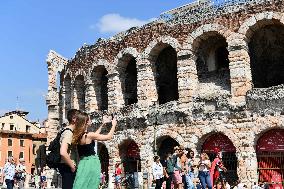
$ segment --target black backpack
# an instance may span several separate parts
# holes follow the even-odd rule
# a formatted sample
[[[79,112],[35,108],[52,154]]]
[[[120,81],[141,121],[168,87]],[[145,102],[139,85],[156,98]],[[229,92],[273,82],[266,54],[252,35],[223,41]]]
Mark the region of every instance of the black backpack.
[[[59,164],[61,160],[60,149],[60,140],[61,136],[64,131],[69,130],[72,132],[73,132],[70,128],[66,128],[59,132],[54,140],[50,142],[50,144],[47,150],[51,152],[46,156],[46,163],[49,168],[58,168]]]

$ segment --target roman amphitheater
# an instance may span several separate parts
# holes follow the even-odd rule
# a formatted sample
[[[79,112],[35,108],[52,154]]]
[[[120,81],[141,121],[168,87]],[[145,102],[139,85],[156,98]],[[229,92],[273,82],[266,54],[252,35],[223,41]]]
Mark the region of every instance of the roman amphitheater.
[[[140,184],[149,175],[153,157],[156,153],[162,157],[176,145],[182,145],[195,151],[197,163],[201,152],[206,152],[212,157],[213,148],[218,147],[224,152],[224,162],[228,170],[226,177],[230,183],[238,179],[250,186],[254,182],[269,182],[271,186],[283,184],[284,174],[284,19],[284,0],[226,0],[215,2],[204,0],[179,7],[161,14],[157,20],[140,27],[131,28],[108,39],[99,39],[95,44],[82,46],[72,59],[67,59],[52,50],[47,57],[48,75],[48,93],[46,99],[48,110],[48,142],[57,134],[69,108],[76,108],[90,113],[95,127],[99,124],[102,112],[117,112],[119,123],[114,137],[111,141],[99,143],[98,153],[101,159],[103,171],[107,173],[110,185],[113,179],[114,165],[117,161],[122,162],[125,173],[134,173]]]

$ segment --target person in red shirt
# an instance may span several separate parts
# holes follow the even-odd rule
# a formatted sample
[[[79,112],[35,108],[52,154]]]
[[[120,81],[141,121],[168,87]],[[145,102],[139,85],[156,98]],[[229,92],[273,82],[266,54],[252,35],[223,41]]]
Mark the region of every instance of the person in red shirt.
[[[121,177],[122,171],[120,167],[120,164],[118,163],[116,163],[115,168],[116,166],[115,171],[115,188],[117,189],[121,189]]]

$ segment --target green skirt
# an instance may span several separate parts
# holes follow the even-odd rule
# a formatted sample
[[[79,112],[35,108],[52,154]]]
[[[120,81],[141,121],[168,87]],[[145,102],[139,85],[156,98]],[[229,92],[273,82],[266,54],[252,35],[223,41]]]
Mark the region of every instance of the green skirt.
[[[91,156],[85,157],[80,160],[76,174],[75,180],[73,185],[73,189],[98,189],[99,187],[100,182],[101,166],[99,158],[96,154],[95,156]]]

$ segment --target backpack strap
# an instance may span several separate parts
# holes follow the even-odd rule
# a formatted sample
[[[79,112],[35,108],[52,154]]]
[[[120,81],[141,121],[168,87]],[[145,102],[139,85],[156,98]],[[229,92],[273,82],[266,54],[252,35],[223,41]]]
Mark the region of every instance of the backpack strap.
[[[67,130],[71,131],[73,134],[73,130],[69,128],[65,128],[61,131],[60,135],[64,134],[62,133],[65,132]]]

